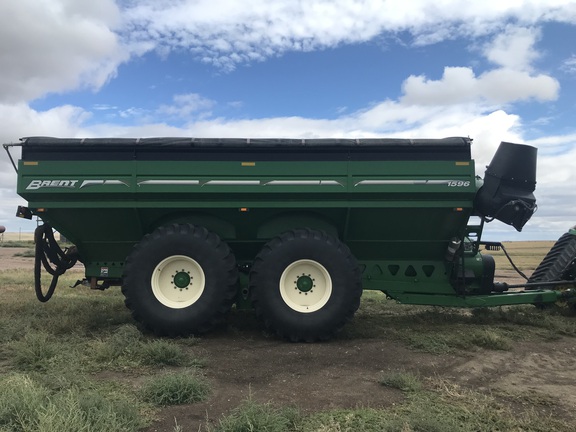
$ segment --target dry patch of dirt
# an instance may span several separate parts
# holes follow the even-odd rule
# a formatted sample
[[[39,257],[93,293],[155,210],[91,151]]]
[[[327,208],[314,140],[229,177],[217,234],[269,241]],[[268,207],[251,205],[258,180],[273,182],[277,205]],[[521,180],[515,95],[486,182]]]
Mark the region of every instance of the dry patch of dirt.
[[[173,429],[175,420],[187,430],[198,430],[207,418],[214,421],[249,397],[262,403],[271,402],[276,405],[297,407],[304,413],[330,409],[363,407],[386,408],[402,402],[405,396],[401,391],[385,387],[379,383],[382,373],[393,371],[411,372],[421,377],[424,381],[428,378],[439,379],[489,394],[501,394],[503,402],[514,406],[516,400],[528,397],[546,401],[554,401],[556,411],[565,418],[572,418],[576,404],[576,372],[574,368],[576,349],[573,338],[540,343],[518,343],[510,352],[484,350],[453,355],[436,355],[415,351],[387,339],[385,335],[377,339],[342,340],[313,344],[296,344],[276,340],[255,329],[254,323],[247,323],[245,328],[230,329],[204,337],[194,351],[208,361],[204,371],[213,389],[211,397],[204,403],[167,408],[161,411],[157,420],[147,431],[165,431]]]
[[[34,265],[34,259],[29,257],[23,257],[17,256],[17,254],[26,252],[30,248],[20,248],[4,247],[0,247],[0,270],[24,269],[28,269],[32,270]]]

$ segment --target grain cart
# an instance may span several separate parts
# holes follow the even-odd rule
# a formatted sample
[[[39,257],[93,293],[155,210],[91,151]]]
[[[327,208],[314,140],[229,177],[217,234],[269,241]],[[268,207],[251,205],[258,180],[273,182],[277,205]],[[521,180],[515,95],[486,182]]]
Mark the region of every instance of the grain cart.
[[[157,334],[180,335],[206,331],[222,320],[234,303],[249,303],[268,328],[295,342],[328,339],[350,319],[358,308],[362,290],[377,290],[402,303],[445,306],[474,307],[522,304],[544,304],[573,299],[573,290],[553,288],[572,284],[575,274],[576,231],[572,230],[560,240],[522,291],[507,289],[511,286],[494,282],[495,259],[479,250],[503,247],[498,243],[481,241],[484,224],[495,218],[520,230],[536,210],[535,189],[536,149],[525,145],[502,142],[482,179],[476,176],[468,138],[422,139],[249,139],[163,138],[129,139],[69,139],[30,137],[5,147],[18,173],[17,191],[29,204],[18,208],[18,216],[43,220],[36,233],[35,285],[39,300],[50,299],[60,274],[79,260],[85,268],[84,284],[96,290],[120,285],[134,319]],[[41,265],[54,276],[46,293],[41,286]],[[54,228],[75,246],[62,250],[54,239]],[[22,159],[15,163],[9,149],[20,146]]]

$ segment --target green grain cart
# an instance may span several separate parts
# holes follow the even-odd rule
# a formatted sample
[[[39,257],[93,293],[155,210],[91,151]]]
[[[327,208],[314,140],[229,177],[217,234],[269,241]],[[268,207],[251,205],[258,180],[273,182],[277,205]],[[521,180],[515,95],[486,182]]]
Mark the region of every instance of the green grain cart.
[[[529,146],[502,142],[483,178],[476,177],[468,138],[422,139],[202,139],[195,138],[99,139],[64,139],[31,136],[16,144],[4,145],[18,173],[18,192],[29,204],[18,208],[18,216],[43,220],[36,232],[35,284],[39,300],[46,301],[52,295],[59,276],[78,261],[85,266],[85,279],[81,282],[97,290],[119,285],[134,319],[157,334],[178,335],[203,332],[221,322],[234,303],[251,305],[268,328],[293,341],[327,340],[355,314],[363,290],[377,290],[402,303],[445,306],[476,307],[521,304],[543,304],[574,300],[573,283],[575,278],[576,230],[572,229],[560,239],[522,290],[508,290],[511,286],[494,282],[495,265],[492,257],[479,250],[500,248],[502,244],[481,241],[484,223],[495,218],[520,230],[536,210],[535,189],[536,149]],[[62,250],[54,239],[54,228],[75,246]],[[41,266],[54,276],[46,293],[41,286]],[[10,149],[20,146],[22,158],[14,163]]]

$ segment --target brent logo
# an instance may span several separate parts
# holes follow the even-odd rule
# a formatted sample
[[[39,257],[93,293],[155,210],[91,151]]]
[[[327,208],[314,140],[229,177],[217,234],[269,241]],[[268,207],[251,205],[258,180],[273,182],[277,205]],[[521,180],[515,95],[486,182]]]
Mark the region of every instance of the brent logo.
[[[32,180],[26,188],[28,190],[37,190],[37,189],[50,187],[51,188],[75,188],[79,180]]]

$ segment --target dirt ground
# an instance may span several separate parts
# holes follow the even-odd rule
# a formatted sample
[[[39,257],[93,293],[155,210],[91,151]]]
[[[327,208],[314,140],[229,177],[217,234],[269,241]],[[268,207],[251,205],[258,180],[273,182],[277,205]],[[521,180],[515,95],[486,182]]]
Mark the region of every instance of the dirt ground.
[[[303,412],[349,407],[366,407],[385,408],[401,402],[404,397],[400,391],[382,386],[378,382],[382,371],[410,371],[424,378],[438,377],[463,386],[487,392],[512,391],[516,394],[535,393],[559,401],[563,417],[573,418],[576,406],[576,342],[570,337],[547,342],[518,342],[511,351],[480,350],[476,352],[453,355],[435,355],[415,351],[385,338],[354,340],[337,340],[325,343],[309,344],[288,343],[266,335],[250,313],[243,318],[241,314],[228,328],[206,335],[195,348],[195,354],[206,360],[205,373],[213,389],[211,397],[204,403],[166,408],[159,412],[157,419],[147,431],[174,431],[175,421],[186,431],[197,431],[206,418],[214,420],[235,407],[249,396],[258,401],[299,407]],[[32,268],[32,259],[13,256],[21,249],[0,248],[0,269]],[[505,274],[500,280],[513,281],[511,274]]]

